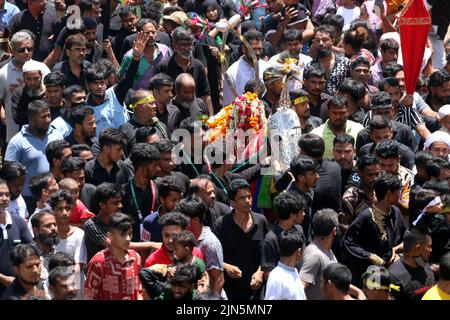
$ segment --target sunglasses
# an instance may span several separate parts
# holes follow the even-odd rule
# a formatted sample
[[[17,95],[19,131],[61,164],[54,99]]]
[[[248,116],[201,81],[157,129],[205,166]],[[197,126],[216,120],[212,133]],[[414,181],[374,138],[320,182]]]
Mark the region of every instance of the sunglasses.
[[[34,47],[25,47],[21,48],[15,48],[13,49],[20,53],[24,53],[25,51],[30,52],[32,52],[34,49]]]

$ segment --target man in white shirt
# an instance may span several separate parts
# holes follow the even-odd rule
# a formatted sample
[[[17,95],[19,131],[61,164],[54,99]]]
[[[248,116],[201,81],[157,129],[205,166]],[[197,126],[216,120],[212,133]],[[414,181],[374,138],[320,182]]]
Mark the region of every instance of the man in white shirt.
[[[0,178],[6,180],[10,194],[10,199],[8,207],[8,212],[13,215],[21,216],[24,220],[28,219],[29,213],[24,199],[21,194],[25,181],[25,177],[27,172],[25,167],[20,163],[16,161],[6,161],[3,165],[0,170]]]
[[[271,67],[281,68],[283,63],[279,62],[280,56],[289,53],[289,55],[297,59],[297,61],[294,68],[295,72],[294,76],[288,82],[288,87],[289,91],[294,91],[302,88],[303,73],[306,67],[312,60],[312,58],[308,56],[301,53],[303,45],[303,41],[302,32],[296,29],[288,29],[284,31],[282,38],[282,48],[284,52],[275,55],[270,58],[268,62],[268,66]]]
[[[27,61],[31,60],[34,48],[34,41],[31,35],[24,31],[19,31],[14,34],[11,39],[11,45],[13,57],[7,64],[0,69],[0,108],[4,109],[5,118],[1,120],[6,124],[7,132],[6,142],[7,142],[19,131],[19,127],[16,123],[13,118],[11,106],[11,95],[14,89],[24,84],[22,67]],[[42,77],[44,77],[51,72],[46,65],[40,62],[35,61],[41,68]]]
[[[266,287],[265,300],[306,300],[306,296],[304,291],[304,287],[301,280],[298,272],[296,266],[302,259],[304,246],[302,234],[296,230],[282,231],[279,239],[280,259],[277,266],[270,274]]]
[[[250,50],[243,44],[241,44],[241,49],[244,54],[240,59],[230,66],[226,72],[223,88],[223,105],[225,106],[231,103],[237,95],[242,95],[244,93],[245,84],[250,80],[255,79],[255,70]],[[263,72],[268,68],[268,63],[261,59],[263,51],[263,35],[260,31],[247,31],[243,36],[245,40],[249,43],[256,57],[258,65],[258,76],[261,81],[263,78]]]

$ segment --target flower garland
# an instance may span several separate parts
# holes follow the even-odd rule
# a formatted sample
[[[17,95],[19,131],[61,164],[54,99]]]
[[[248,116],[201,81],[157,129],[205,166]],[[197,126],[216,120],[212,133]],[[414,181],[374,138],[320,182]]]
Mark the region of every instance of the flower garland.
[[[267,121],[265,114],[264,106],[261,100],[258,99],[257,94],[248,92],[243,95],[236,97],[231,105],[225,106],[219,113],[208,120],[208,125],[210,129],[210,143],[220,139],[226,138],[227,133],[239,129],[245,130],[243,131],[254,129],[258,135],[261,130],[265,130]]]
[[[241,4],[239,8],[240,13],[246,18],[244,19],[249,19],[251,15],[251,11],[257,8],[266,8],[267,6],[267,4],[261,4],[260,0],[241,0]]]

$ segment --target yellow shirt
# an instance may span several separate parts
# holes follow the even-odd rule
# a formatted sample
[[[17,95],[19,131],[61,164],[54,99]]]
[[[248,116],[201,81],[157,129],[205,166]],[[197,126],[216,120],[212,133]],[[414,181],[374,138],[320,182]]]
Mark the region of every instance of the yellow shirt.
[[[434,286],[426,292],[422,299],[423,300],[450,300],[450,294],[447,293],[441,290],[438,286],[439,285],[436,285]]]

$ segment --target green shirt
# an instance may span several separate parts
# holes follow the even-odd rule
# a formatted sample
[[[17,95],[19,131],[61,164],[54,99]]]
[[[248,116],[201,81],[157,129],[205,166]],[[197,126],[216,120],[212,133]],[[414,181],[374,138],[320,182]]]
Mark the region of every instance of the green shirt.
[[[325,147],[324,158],[327,159],[333,159],[333,141],[336,135],[332,132],[329,126],[329,119],[324,124],[312,130],[311,133],[318,135],[323,138],[325,143]],[[347,119],[346,124],[345,133],[349,134],[356,140],[358,133],[364,128],[361,124]]]

